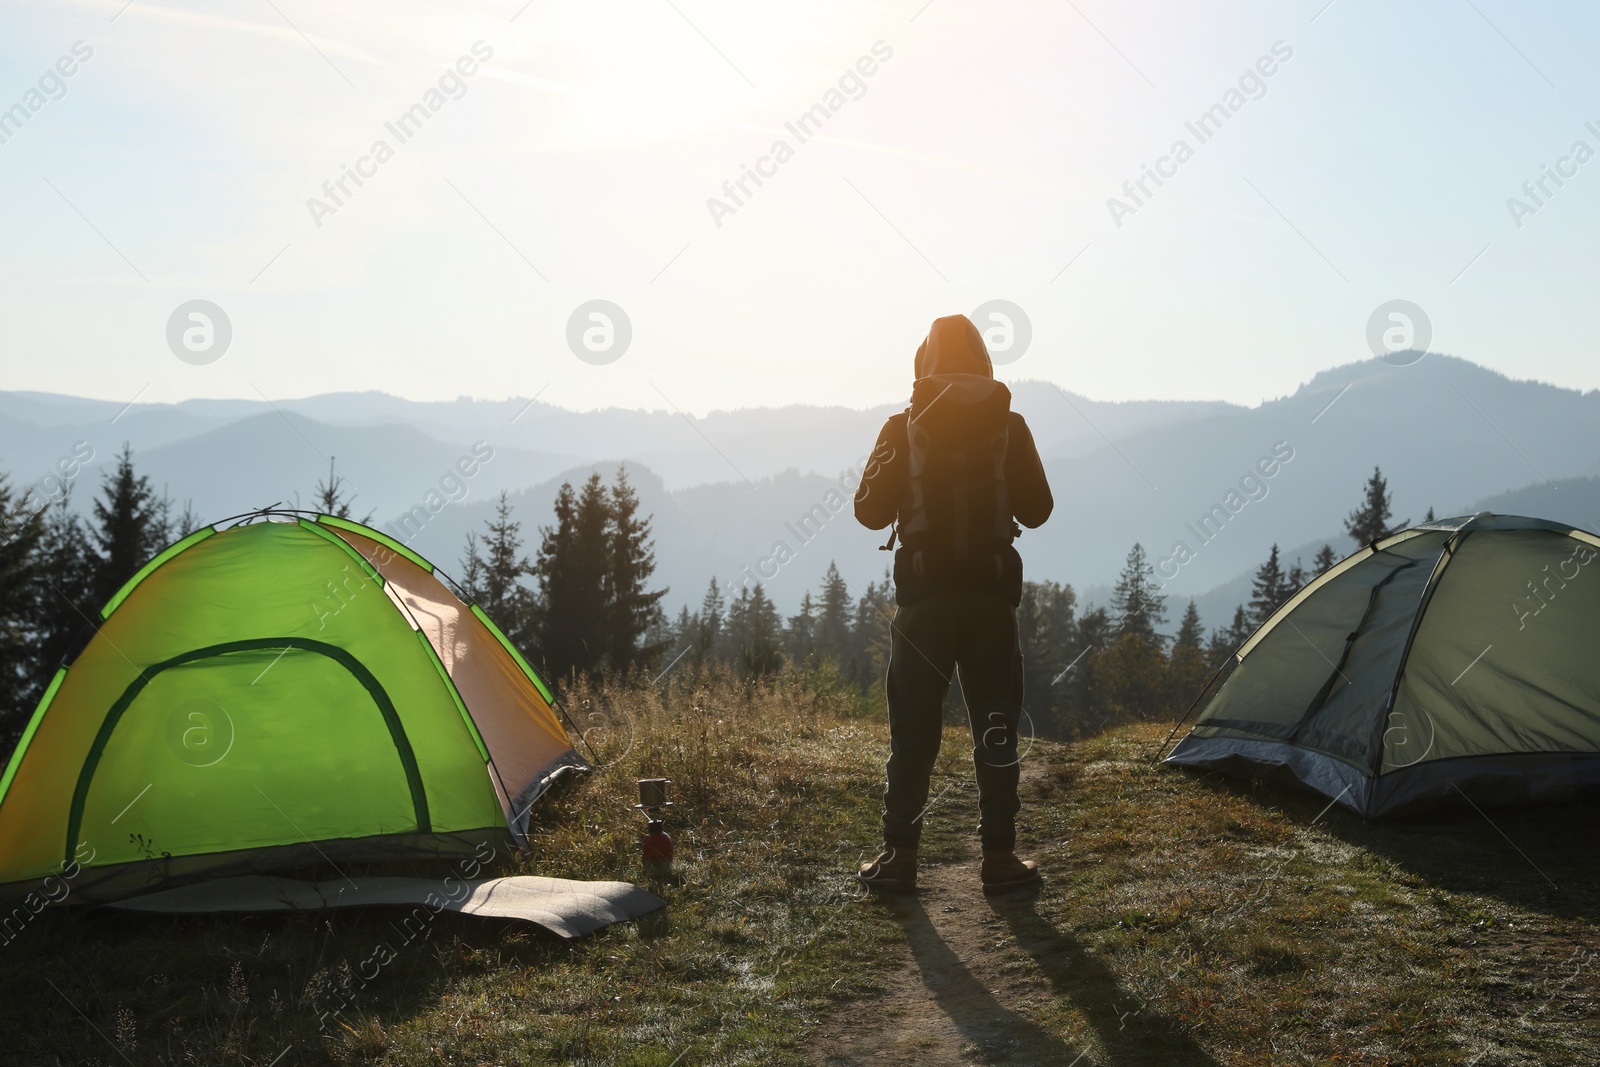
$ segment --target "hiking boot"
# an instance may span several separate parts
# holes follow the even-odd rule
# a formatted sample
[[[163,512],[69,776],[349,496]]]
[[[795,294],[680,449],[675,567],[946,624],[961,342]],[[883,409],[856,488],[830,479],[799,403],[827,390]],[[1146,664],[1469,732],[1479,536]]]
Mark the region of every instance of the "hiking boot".
[[[984,895],[991,897],[1039,886],[1042,881],[1036,864],[1030,860],[1020,860],[1012,850],[984,851],[980,874]]]
[[[885,845],[884,849],[874,861],[862,864],[857,873],[858,880],[872,888],[890,892],[905,893],[916,892],[917,849],[913,847]]]

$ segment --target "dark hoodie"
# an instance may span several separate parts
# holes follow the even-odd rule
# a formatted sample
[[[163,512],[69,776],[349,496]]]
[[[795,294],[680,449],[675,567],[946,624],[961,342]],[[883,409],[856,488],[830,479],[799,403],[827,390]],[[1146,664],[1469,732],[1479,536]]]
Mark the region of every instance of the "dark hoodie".
[[[855,515],[868,529],[882,529],[895,522],[909,505],[908,422],[912,412],[945,424],[979,423],[985,410],[1009,409],[1010,395],[1005,385],[994,380],[992,364],[979,331],[965,315],[937,318],[916,353],[912,405],[885,421],[855,497]],[[1010,411],[1007,426],[1007,450],[1004,463],[1007,491],[1014,519],[1029,529],[1039,527],[1051,514],[1054,502],[1032,436],[1022,416]],[[914,575],[905,546],[895,553],[896,603],[906,604],[936,591],[958,579]],[[1016,604],[1020,599],[1022,578],[1021,557],[1007,544],[1000,575],[985,575],[975,581]],[[969,576],[958,580],[963,588],[970,588],[975,580]]]

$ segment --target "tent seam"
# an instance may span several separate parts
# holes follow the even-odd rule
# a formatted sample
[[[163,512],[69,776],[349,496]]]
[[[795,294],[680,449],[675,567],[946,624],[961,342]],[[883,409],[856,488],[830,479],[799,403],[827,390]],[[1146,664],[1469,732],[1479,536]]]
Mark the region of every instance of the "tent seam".
[[[297,521],[297,525],[327,541],[357,561],[369,579],[374,581],[381,587],[386,583],[374,565],[358,552],[353,545],[322,527],[316,522],[302,518]]]
[[[485,763],[490,764],[492,760],[465,703],[442,661],[426,634],[419,628],[414,631],[445,686]]]
[[[404,771],[412,799],[416,832],[427,833],[432,829],[427,800],[415,754],[398,713],[382,684],[354,655],[339,647],[305,638],[259,638],[224,643],[191,650],[145,668],[125,689],[108,711],[81,767],[70,808],[65,855],[69,863],[76,852],[87,794],[99,763],[116,725],[133,701],[160,673],[183,664],[239,651],[276,648],[301,648],[327,657],[346,669],[369,692],[388,726]]]
[[[1372,751],[1372,776],[1375,780],[1382,773],[1383,742],[1416,637],[1435,593],[1460,547],[1472,532],[1470,520],[1445,540],[1441,555],[1419,600],[1414,619],[1401,652],[1387,700],[1379,715]]]
[[[335,516],[320,513],[315,521],[319,525],[328,525],[337,530],[344,530],[372,540],[384,548],[412,562],[431,575],[435,569],[433,564],[401,542],[368,526]]]

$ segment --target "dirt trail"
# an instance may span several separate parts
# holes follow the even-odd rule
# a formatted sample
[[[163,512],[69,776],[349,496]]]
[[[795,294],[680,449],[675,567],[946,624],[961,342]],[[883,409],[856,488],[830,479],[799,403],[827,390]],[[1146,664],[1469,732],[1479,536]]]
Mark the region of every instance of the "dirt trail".
[[[989,900],[981,894],[979,875],[980,854],[972,830],[975,805],[970,790],[953,790],[957,795],[930,825],[925,847],[946,862],[923,863],[917,895],[883,895],[883,902],[904,931],[905,940],[885,952],[886,992],[851,1004],[823,1023],[814,1040],[814,1062],[830,1067],[858,1064],[930,1065],[976,1063],[1086,1065],[1094,1059],[1020,1015],[1015,1009],[1053,995],[1051,982],[1036,958],[1053,952],[1053,933],[1034,912],[1030,892]],[[1036,760],[1024,762],[1024,781],[1039,769]]]

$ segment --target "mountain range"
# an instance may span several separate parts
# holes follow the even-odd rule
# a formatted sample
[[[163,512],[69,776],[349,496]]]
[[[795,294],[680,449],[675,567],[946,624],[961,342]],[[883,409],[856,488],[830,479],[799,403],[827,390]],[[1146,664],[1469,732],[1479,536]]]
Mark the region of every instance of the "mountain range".
[[[86,445],[95,451],[72,491],[74,506],[85,507],[105,467],[125,444],[157,487],[207,521],[272,505],[305,506],[332,463],[355,495],[355,511],[454,572],[468,531],[481,528],[498,492],[507,491],[532,551],[559,484],[625,465],[654,524],[659,580],[671,588],[666,604],[697,603],[713,574],[724,586],[758,578],[787,612],[834,559],[858,593],[885,571],[884,535],[862,530],[849,514],[848,497],[882,420],[900,405],[869,408],[786,406],[689,415],[672,409],[571,411],[527,399],[418,402],[373,392],[328,394],[293,400],[191,400],[176,404],[125,404],[42,393],[0,392],[0,465],[15,487],[35,484],[48,493],[57,460]],[[1222,625],[1248,593],[1248,575],[1277,543],[1289,564],[1329,542],[1341,556],[1356,547],[1341,530],[1374,467],[1381,467],[1393,491],[1395,522],[1487,510],[1537,515],[1596,530],[1600,519],[1600,394],[1513,379],[1460,358],[1431,354],[1406,367],[1371,359],[1324,371],[1289,395],[1253,406],[1195,401],[1097,402],[1040,381],[1013,383],[1013,404],[1032,428],[1056,497],[1054,517],[1018,542],[1030,577],[1073,583],[1083,600],[1103,603],[1132,543],[1145,545],[1175,614],[1193,596],[1208,625]]]

